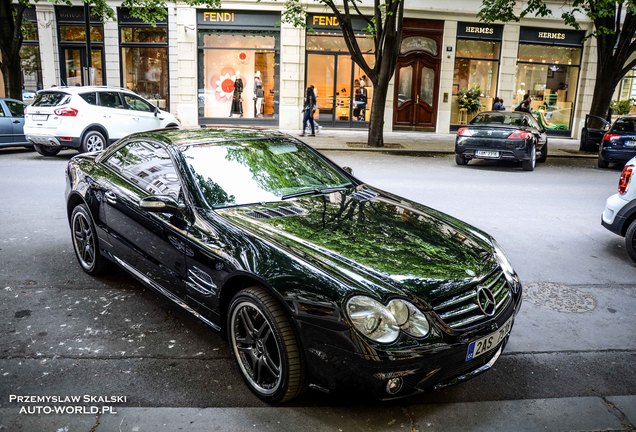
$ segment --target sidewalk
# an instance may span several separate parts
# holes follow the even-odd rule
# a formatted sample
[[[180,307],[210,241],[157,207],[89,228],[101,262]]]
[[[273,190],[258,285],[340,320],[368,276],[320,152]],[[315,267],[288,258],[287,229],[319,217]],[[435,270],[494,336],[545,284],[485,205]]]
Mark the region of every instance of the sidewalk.
[[[455,134],[404,131],[394,132],[385,132],[384,136],[385,148],[375,148],[367,147],[367,130],[335,129],[323,129],[314,137],[305,136],[302,140],[318,150],[341,151],[364,151],[411,155],[421,155],[454,154],[454,148]],[[569,138],[553,137],[548,137],[549,149],[548,153],[549,157],[571,157],[598,158],[595,153],[579,152],[579,140]],[[294,130],[287,130],[283,132],[299,137],[300,131]]]

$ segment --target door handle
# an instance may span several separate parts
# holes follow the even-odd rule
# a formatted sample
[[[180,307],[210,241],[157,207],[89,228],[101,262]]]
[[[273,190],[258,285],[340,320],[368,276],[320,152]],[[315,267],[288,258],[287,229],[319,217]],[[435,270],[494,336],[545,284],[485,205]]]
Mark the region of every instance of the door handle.
[[[111,118],[111,116],[109,115],[105,115],[102,117],[107,118]]]
[[[139,118],[140,117],[132,117],[133,120],[137,120],[138,122]]]
[[[13,120],[14,125],[15,124],[19,124],[20,122],[20,120]]]
[[[117,203],[117,199],[115,194],[111,191],[105,191],[104,194],[105,199],[108,204],[114,205]]]
[[[419,93],[416,97],[416,104],[419,104]]]

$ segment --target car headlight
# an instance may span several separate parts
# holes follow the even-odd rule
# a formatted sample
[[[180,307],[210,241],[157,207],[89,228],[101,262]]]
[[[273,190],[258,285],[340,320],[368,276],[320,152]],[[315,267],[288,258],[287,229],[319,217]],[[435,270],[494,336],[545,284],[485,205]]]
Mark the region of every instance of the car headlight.
[[[521,284],[519,278],[517,274],[513,268],[510,262],[501,248],[494,239],[492,242],[494,247],[495,257],[498,263],[502,269],[507,280],[512,286],[513,291],[517,292]]]
[[[399,299],[392,300],[387,306],[367,296],[355,296],[347,301],[346,311],[355,329],[363,335],[368,338],[381,343],[391,343],[397,339],[401,330],[415,337],[425,337],[429,332],[430,326],[424,314],[409,302]]]

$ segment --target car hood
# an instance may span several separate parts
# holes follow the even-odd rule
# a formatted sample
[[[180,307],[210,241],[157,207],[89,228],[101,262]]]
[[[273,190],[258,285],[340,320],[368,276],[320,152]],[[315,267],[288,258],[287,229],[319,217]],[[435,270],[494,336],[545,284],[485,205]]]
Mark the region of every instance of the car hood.
[[[349,286],[361,290],[370,290],[380,297],[395,295],[416,296],[427,302],[442,295],[447,295],[490,273],[496,265],[490,237],[467,224],[435,210],[367,186],[361,186],[348,191],[304,197],[284,202],[220,209],[215,212],[226,220],[320,268],[325,269]]]

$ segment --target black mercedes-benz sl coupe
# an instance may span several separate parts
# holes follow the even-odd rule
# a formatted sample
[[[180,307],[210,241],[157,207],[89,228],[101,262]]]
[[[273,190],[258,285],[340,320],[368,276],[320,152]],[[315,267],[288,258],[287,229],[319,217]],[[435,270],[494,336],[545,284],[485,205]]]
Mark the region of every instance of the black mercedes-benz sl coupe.
[[[384,400],[462,382],[491,368],[504,348],[522,301],[520,279],[492,237],[453,217],[365,184],[299,140],[278,132],[246,129],[205,129],[197,130],[162,130],[131,135],[103,152],[77,155],[67,164],[67,206],[73,246],[82,269],[95,276],[113,262],[226,336],[239,368],[250,389],[268,403],[282,403],[300,395],[307,387],[327,391],[352,388]]]
[[[458,129],[455,143],[456,163],[460,165],[465,165],[472,159],[506,160],[520,162],[523,170],[530,171],[534,170],[537,162],[545,162],[548,154],[548,147],[546,131],[541,127],[530,113],[522,112],[491,111],[480,113],[471,120],[468,125]]]

